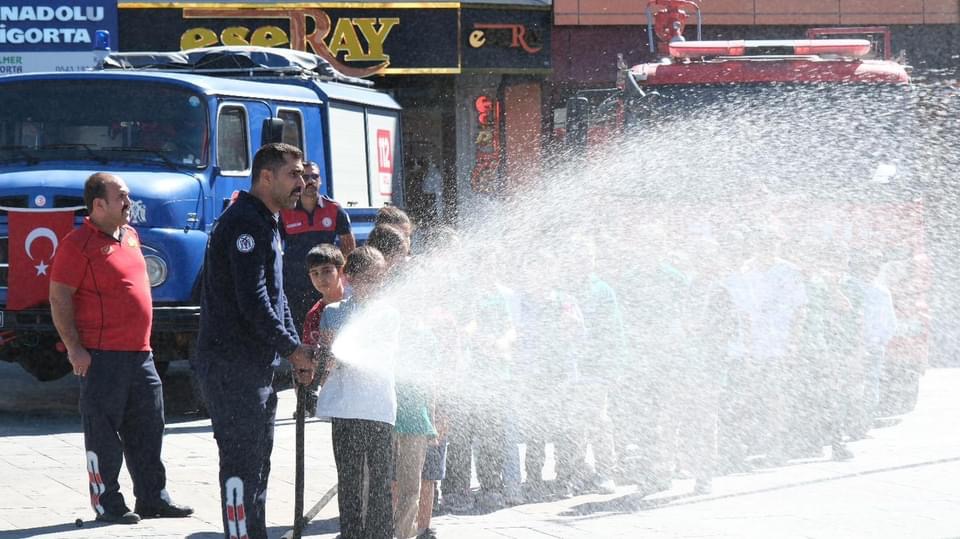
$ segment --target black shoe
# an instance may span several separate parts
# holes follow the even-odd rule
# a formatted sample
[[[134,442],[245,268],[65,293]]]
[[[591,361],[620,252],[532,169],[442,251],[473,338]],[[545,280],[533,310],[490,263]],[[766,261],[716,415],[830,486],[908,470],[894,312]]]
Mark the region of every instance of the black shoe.
[[[102,514],[97,514],[95,521],[118,524],[137,524],[141,519],[140,515],[136,512],[132,512],[125,508],[113,512],[107,511]]]
[[[142,504],[138,502],[135,507],[135,512],[145,519],[154,518],[181,518],[191,516],[194,511],[191,507],[180,505],[165,501],[150,505]]]
[[[431,528],[426,528],[416,536],[416,539],[437,539],[437,535],[435,530]]]
[[[310,403],[308,402],[305,407],[305,418],[312,418],[316,417],[316,412],[317,404],[316,402]],[[298,411],[294,410],[293,419],[298,419]]]

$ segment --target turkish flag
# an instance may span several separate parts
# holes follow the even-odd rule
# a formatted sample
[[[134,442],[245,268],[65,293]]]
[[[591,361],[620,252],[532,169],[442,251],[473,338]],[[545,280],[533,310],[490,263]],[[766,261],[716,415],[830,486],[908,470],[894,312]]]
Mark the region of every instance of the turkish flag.
[[[32,211],[17,211],[11,208],[8,212],[8,260],[9,264],[7,310],[23,310],[48,302],[50,266],[60,242],[74,227],[74,210]]]

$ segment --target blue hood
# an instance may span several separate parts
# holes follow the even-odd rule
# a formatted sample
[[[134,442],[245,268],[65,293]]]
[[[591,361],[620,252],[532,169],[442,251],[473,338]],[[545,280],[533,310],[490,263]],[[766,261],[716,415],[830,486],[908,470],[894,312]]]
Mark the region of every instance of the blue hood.
[[[0,206],[13,206],[33,208],[71,207],[81,205],[85,179],[95,172],[110,172],[123,178],[130,190],[130,196],[134,204],[131,224],[138,227],[161,228],[183,228],[186,224],[186,213],[202,214],[203,175],[199,172],[158,169],[142,165],[134,167],[88,168],[80,166],[65,166],[62,162],[26,167],[0,167]]]

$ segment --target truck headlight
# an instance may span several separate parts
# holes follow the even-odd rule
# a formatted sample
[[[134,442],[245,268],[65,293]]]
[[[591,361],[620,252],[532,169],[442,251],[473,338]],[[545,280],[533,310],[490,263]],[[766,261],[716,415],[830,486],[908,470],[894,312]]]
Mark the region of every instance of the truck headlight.
[[[167,278],[168,272],[166,262],[159,256],[151,254],[144,255],[149,282],[151,287],[157,287],[164,283]]]

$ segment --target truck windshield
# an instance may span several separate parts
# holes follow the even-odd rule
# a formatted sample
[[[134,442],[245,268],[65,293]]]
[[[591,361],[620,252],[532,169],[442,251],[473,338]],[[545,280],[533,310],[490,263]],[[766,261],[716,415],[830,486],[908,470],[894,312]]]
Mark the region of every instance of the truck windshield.
[[[199,95],[180,88],[135,81],[119,81],[33,80],[0,84],[0,161],[77,160],[159,162],[171,165],[201,168],[208,163],[208,127],[206,105]]]
[[[648,95],[633,101],[627,112],[634,137],[647,137],[653,129],[659,137],[670,137],[682,154],[686,133],[697,129],[697,135],[689,137],[692,144],[706,133],[714,140],[727,139],[724,156],[718,156],[717,171],[723,176],[723,164],[733,159],[750,160],[728,168],[751,177],[722,177],[710,180],[707,170],[697,174],[697,192],[734,186],[742,182],[753,184],[762,183],[768,189],[781,192],[816,191],[834,196],[843,192],[858,197],[902,197],[908,194],[919,163],[917,159],[919,109],[911,88],[907,86],[852,84],[719,84],[715,85],[663,85],[642,87]]]

